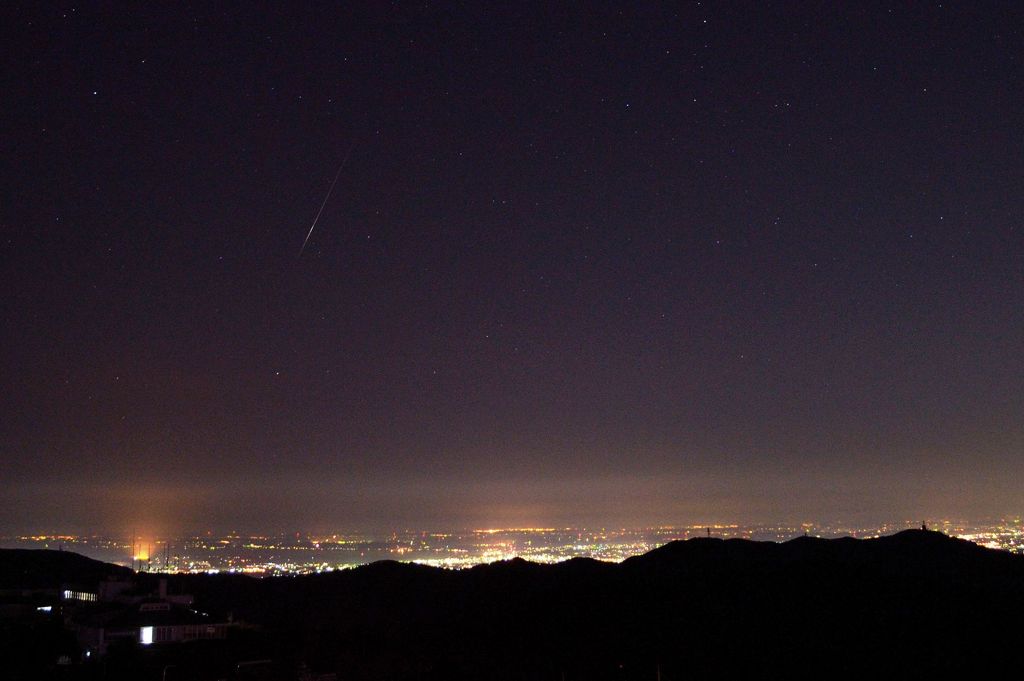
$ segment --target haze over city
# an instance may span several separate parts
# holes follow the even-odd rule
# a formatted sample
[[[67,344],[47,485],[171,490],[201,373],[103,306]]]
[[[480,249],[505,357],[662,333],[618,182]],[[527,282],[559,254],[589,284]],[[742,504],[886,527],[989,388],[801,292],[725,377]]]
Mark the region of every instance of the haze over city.
[[[882,524],[943,518],[1003,518],[1024,511],[1024,279],[1021,15],[1013,3],[709,3],[474,6],[382,3],[327,7],[255,2],[191,7],[30,5],[0,9],[7,31],[0,164],[0,277],[3,283],[0,367],[0,533],[139,534],[440,531],[477,528],[682,526],[722,523]]]

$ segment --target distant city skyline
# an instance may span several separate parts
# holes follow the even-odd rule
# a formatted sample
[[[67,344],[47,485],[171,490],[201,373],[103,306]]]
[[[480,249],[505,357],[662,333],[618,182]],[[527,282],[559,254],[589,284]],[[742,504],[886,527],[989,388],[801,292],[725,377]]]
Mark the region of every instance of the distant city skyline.
[[[320,533],[298,532],[252,534],[236,532],[219,533],[210,531],[189,535],[132,534],[130,538],[100,533],[90,534],[0,536],[0,548],[29,548],[71,551],[142,571],[177,573],[237,572],[258,576],[311,573],[351,568],[382,560],[395,560],[455,569],[517,558],[540,563],[555,563],[579,557],[616,562],[651,551],[670,542],[697,538],[742,539],[766,542],[784,542],[801,536],[870,538],[890,535],[909,529],[929,529],[995,549],[1024,554],[1024,524],[1019,516],[994,520],[971,521],[937,518],[920,521],[900,520],[877,525],[837,524],[808,522],[796,525],[726,523],[652,527],[462,528],[429,531],[397,530],[386,533]]]

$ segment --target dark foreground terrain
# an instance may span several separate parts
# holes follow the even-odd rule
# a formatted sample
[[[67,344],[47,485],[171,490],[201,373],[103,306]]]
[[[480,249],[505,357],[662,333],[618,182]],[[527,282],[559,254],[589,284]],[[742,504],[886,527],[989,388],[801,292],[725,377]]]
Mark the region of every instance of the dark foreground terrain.
[[[258,579],[229,575],[171,576],[166,593],[195,595],[192,608],[228,625],[224,639],[143,645],[125,640],[101,654],[85,656],[81,625],[100,604],[68,607],[60,617],[9,613],[0,623],[0,678],[389,679],[562,679],[915,678],[949,677],[972,678],[1021,668],[1024,645],[1024,558],[927,531],[909,531],[873,540],[799,538],[783,544],[711,539],[676,542],[616,565],[581,558],[547,567],[516,560],[456,572],[384,561],[353,570],[303,577]],[[17,588],[124,577],[123,570],[64,552],[0,552],[0,593],[11,599]],[[156,575],[134,576],[138,593],[158,592]]]

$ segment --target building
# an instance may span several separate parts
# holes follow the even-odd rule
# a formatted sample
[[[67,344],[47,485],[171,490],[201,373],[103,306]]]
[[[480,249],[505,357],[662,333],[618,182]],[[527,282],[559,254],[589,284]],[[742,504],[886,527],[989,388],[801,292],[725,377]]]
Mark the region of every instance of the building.
[[[231,623],[218,620],[188,607],[163,601],[148,601],[129,607],[118,605],[97,608],[76,622],[75,627],[80,644],[87,652],[101,656],[105,654],[111,644],[119,641],[144,646],[150,646],[204,640],[226,639]]]

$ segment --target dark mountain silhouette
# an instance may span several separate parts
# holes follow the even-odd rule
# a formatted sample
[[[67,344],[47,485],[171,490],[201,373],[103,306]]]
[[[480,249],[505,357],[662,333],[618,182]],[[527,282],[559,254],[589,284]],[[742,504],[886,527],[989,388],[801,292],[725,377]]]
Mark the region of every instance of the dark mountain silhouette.
[[[24,549],[1,549],[0,554],[0,589],[22,589],[55,588],[65,585],[88,585],[94,589],[96,584],[110,577],[130,577],[133,570],[91,559],[76,553],[67,551]]]
[[[1024,558],[934,533],[917,530],[871,540],[799,538],[782,544],[705,538],[674,542],[616,565],[581,558],[555,565],[538,565],[517,559],[455,571],[384,561],[357,569],[303,577],[258,579],[234,575],[173,576],[173,588],[195,594],[199,605],[262,627],[262,651],[291,669],[303,665],[347,679],[656,679],[815,678],[973,678],[1017,668],[1016,652],[1024,634]]]

